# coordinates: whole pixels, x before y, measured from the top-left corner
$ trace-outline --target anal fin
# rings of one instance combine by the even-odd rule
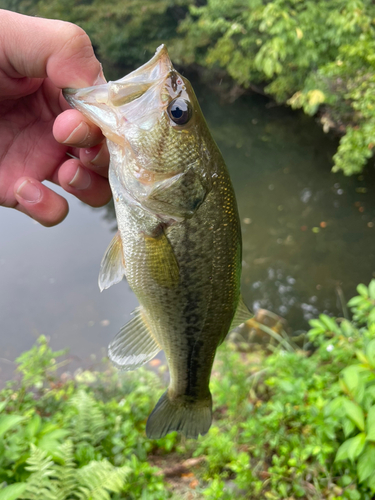
[[[100,290],[101,291],[108,288],[114,284],[120,282],[125,274],[125,266],[122,243],[119,231],[118,231],[111,241],[105,253],[101,262],[98,282]]]
[[[137,307],[133,312],[134,316],[119,332],[109,346],[108,351],[109,358],[118,369],[126,371],[134,370],[151,360],[161,349],[152,333],[142,312],[141,308]]]
[[[248,308],[244,302],[242,296],[241,294],[237,308],[230,327],[230,331],[234,329],[240,325],[253,317],[254,315]]]

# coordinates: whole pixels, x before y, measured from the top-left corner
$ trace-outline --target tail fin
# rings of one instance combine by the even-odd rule
[[[160,438],[173,431],[177,431],[182,433],[188,438],[198,438],[199,434],[203,435],[207,433],[211,425],[212,419],[212,401],[211,394],[205,400],[192,400],[186,396],[184,396],[171,400],[167,390],[161,397],[149,417],[146,426],[146,433],[148,438],[155,439]]]

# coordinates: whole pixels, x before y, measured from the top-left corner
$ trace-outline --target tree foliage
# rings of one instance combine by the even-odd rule
[[[189,48],[185,57],[186,61],[198,60],[201,64],[212,66],[218,65],[225,69],[237,82],[246,87],[256,83],[268,82],[264,90],[280,102],[288,102],[293,108],[302,107],[306,113],[313,115],[323,106],[322,122],[326,131],[333,126],[344,134],[334,160],[334,171],[342,170],[348,175],[360,172],[372,152],[375,134],[374,92],[375,72],[374,50],[375,46],[375,4],[370,0],[272,0],[244,0],[208,0],[206,5],[190,8],[190,14],[182,23],[180,28],[185,35],[186,44]]]
[[[125,67],[134,67],[145,62],[154,54],[156,47],[162,43],[173,44],[176,36],[176,30],[179,22],[188,13],[188,6],[193,0],[126,0],[116,0],[105,2],[101,0],[52,0],[48,2],[41,0],[1,0],[6,3],[4,7],[21,13],[55,19],[60,19],[78,24],[88,33],[99,58],[109,66],[113,65]]]

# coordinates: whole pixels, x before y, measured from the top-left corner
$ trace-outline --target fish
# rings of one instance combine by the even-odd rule
[[[100,266],[99,286],[102,291],[125,278],[139,301],[132,318],[119,332],[109,346],[108,357],[119,370],[133,370],[148,362],[164,349],[169,368],[170,380],[168,389],[161,397],[147,420],[146,435],[152,439],[160,438],[173,431],[180,432],[188,438],[196,438],[207,433],[212,423],[212,399],[209,383],[216,350],[230,331],[253,316],[242,299],[240,291],[242,243],[240,222],[234,190],[223,158],[209,130],[190,82],[175,70],[165,46],[161,45],[150,61],[119,80],[83,89],[64,89],[64,96],[71,105],[100,127],[107,140],[110,157],[109,177],[119,229],[106,251]]]

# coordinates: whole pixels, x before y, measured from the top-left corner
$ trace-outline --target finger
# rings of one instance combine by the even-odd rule
[[[103,82],[100,63],[96,58],[88,35],[76,25],[62,21],[31,17],[0,9],[0,23],[2,27],[0,34],[0,62],[2,67],[10,77],[18,78],[23,77],[42,78],[49,77],[56,86],[60,88],[70,87],[75,88],[80,88]]]
[[[43,225],[49,227],[59,224],[67,216],[69,209],[66,199],[56,193],[35,179],[28,177],[23,177],[18,179],[14,186],[14,194],[18,204],[15,208],[25,213]]]
[[[104,137],[101,131],[98,127],[88,120],[77,110],[70,109],[60,114],[56,119],[53,126],[53,135],[57,141],[63,144],[75,147],[91,147],[102,142]]]
[[[105,142],[88,149],[81,149],[79,154],[80,156],[80,160],[85,167],[95,172],[104,177],[108,177],[109,158],[109,154],[107,146]]]
[[[85,203],[94,207],[99,207],[108,203],[112,196],[108,181],[101,176],[85,168],[79,160],[71,159],[62,164],[58,171],[58,183],[68,192],[72,194]]]

